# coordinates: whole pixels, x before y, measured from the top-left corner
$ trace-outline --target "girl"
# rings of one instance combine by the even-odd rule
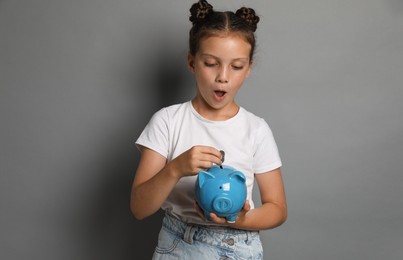
[[[197,92],[193,100],[161,109],[152,118],[136,142],[141,151],[141,157],[133,184],[131,199],[131,209],[137,219],[142,219],[154,213],[160,208],[166,211],[153,259],[263,259],[263,251],[258,230],[270,229],[280,225],[286,220],[287,212],[286,201],[280,169],[281,162],[271,130],[264,120],[247,111],[235,102],[236,94],[250,73],[255,45],[254,33],[259,19],[253,9],[242,7],[236,13],[215,11],[211,5],[202,0],[192,5],[190,10],[192,26],[189,37],[188,67],[195,77]],[[235,222],[231,223],[211,213],[211,222],[205,220],[202,211],[194,201],[194,186],[196,177],[199,171],[222,163],[220,150],[226,151],[225,164],[243,172],[247,180],[247,199]],[[259,188],[262,206],[255,208],[252,198],[252,190],[255,179]]]

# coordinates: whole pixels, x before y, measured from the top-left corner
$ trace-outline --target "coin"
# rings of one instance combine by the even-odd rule
[[[222,150],[220,150],[221,156],[222,158],[221,159],[222,163],[224,163],[225,157],[225,152]],[[220,168],[222,169],[223,168],[221,163]]]

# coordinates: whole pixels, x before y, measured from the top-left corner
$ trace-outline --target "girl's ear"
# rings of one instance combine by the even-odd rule
[[[188,67],[191,72],[194,72],[194,59],[193,54],[192,56],[189,52],[188,54]]]

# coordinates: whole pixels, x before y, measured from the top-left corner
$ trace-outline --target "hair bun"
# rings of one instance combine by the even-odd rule
[[[213,6],[209,4],[206,0],[200,0],[200,1],[192,5],[192,6],[190,9],[190,11],[191,15],[189,19],[192,23],[194,25],[205,19],[209,14],[213,12]]]
[[[258,23],[260,19],[256,14],[253,8],[242,7],[236,11],[236,15],[240,16],[243,20],[244,19],[251,28],[253,32],[255,32],[257,28],[257,23]]]

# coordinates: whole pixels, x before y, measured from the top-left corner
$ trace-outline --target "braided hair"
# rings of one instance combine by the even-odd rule
[[[213,6],[205,0],[201,0],[191,6],[190,11],[191,16],[189,18],[193,25],[189,33],[189,51],[194,57],[200,46],[200,41],[205,38],[212,36],[233,33],[237,33],[241,36],[251,45],[250,60],[252,60],[255,48],[256,42],[255,32],[257,28],[257,24],[260,19],[252,8],[242,7],[235,12],[229,11],[222,12],[213,10]]]

